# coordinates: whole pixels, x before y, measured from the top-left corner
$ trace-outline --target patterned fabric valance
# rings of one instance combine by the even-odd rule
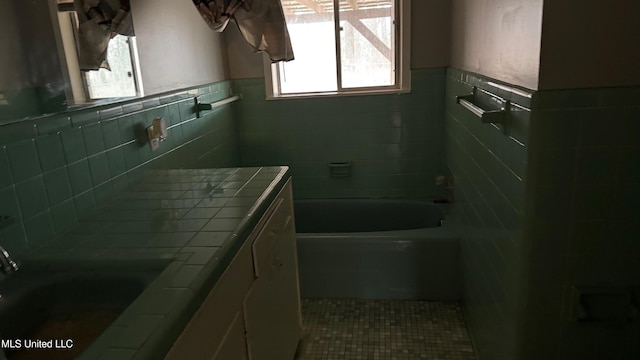
[[[257,51],[265,51],[273,62],[294,60],[293,52],[280,0],[193,0],[194,4],[207,24],[215,31],[222,32],[230,20],[234,20],[245,40]]]

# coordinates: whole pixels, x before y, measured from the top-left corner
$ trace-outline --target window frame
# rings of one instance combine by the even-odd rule
[[[127,39],[126,40],[130,55],[128,59],[131,64],[131,76],[136,93],[135,95],[127,96],[118,96],[96,97],[91,96],[91,86],[89,76],[90,71],[80,71],[82,77],[84,88],[85,98],[87,102],[97,102],[111,99],[130,98],[134,98],[143,96],[143,88],[141,80],[141,75],[139,61],[137,42],[136,36],[128,36],[120,35]]]
[[[59,5],[54,13],[57,21],[56,32],[61,62],[64,64],[63,68],[63,72],[67,80],[68,86],[65,90],[67,101],[67,106],[70,108],[92,104],[102,104],[144,97],[144,91],[136,36],[127,36],[130,53],[130,60],[132,64],[132,76],[136,91],[136,95],[130,96],[95,98],[91,98],[88,86],[88,79],[84,71],[80,70],[76,45],[77,30],[78,26],[77,17],[75,10],[72,6],[61,6]]]
[[[410,48],[410,8],[411,0],[395,0],[396,22],[395,51],[396,71],[395,84],[387,86],[376,86],[343,88],[340,83],[341,62],[339,45],[340,39],[339,5],[339,0],[334,0],[334,34],[337,46],[335,55],[337,64],[336,75],[338,79],[338,91],[325,91],[294,93],[281,93],[279,81],[279,64],[271,62],[268,56],[263,55],[263,65],[265,77],[265,88],[267,100],[298,98],[342,96],[409,93],[411,89]]]

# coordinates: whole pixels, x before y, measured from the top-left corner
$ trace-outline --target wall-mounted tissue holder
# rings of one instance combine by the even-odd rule
[[[580,322],[615,322],[622,323],[637,320],[639,316],[638,304],[637,303],[638,299],[634,299],[633,293],[633,289],[624,287],[578,287],[574,289],[574,318]]]
[[[348,161],[344,162],[331,162],[328,164],[330,172],[330,176],[333,177],[349,177],[351,174],[351,163]]]
[[[166,122],[164,118],[155,117],[151,126],[147,128],[147,132],[151,149],[154,151],[158,149],[162,141],[166,140],[168,134]]]
[[[509,117],[510,101],[484,90],[474,86],[471,94],[468,95],[456,96],[456,102],[480,118],[482,123],[502,124],[503,134],[508,135],[509,133],[510,118]]]

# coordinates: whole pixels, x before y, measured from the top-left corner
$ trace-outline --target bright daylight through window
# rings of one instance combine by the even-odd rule
[[[405,1],[399,0],[281,0],[296,60],[272,64],[269,69],[273,85],[271,96],[275,97],[282,96],[307,94],[337,94],[359,92],[402,90],[408,86],[408,55],[403,50],[408,50],[403,30],[408,31],[408,26],[404,23],[402,14],[408,9],[402,9]]]
[[[90,99],[95,99],[125,97],[132,97],[138,95],[138,90],[135,75],[133,51],[136,49],[131,45],[135,38],[121,35],[116,35],[109,41],[108,50],[107,61],[109,65],[109,69],[102,68],[96,71],[89,71],[84,73],[87,90]]]
[[[81,24],[72,0],[57,0],[58,8],[57,18],[60,34],[72,94],[68,94],[67,102],[71,105],[78,105],[98,100],[142,96],[143,94],[137,50],[136,38],[133,33],[129,36],[113,33],[108,40],[107,57],[99,69],[91,70],[81,70],[80,54],[78,45],[80,41],[79,31]],[[89,59],[95,59],[93,52]],[[92,34],[91,30],[84,33]],[[90,40],[95,41],[95,37]]]

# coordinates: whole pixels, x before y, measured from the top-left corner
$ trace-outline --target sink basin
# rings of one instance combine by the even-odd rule
[[[0,284],[0,336],[6,340],[21,340],[23,349],[4,349],[4,355],[9,359],[73,359],[87,347],[134,301],[159,273],[159,271],[83,271],[79,270],[67,271],[47,271],[21,270],[3,279]],[[25,340],[68,340],[74,340],[72,349],[54,350],[24,349]]]

